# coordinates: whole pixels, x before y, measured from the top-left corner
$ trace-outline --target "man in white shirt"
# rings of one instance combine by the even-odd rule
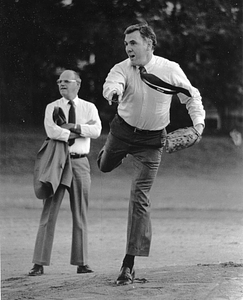
[[[70,199],[70,204],[73,221],[72,243],[71,256],[71,264],[77,266],[77,273],[88,273],[93,272],[88,264],[87,231],[87,215],[89,195],[91,181],[90,174],[90,166],[87,156],[90,150],[90,138],[95,139],[99,137],[101,132],[101,122],[95,105],[77,97],[81,84],[81,80],[78,74],[71,70],[66,70],[60,76],[57,82],[62,98],[55,101],[47,105],[45,113],[44,126],[49,139],[65,143],[68,148],[71,164],[72,179],[70,188],[68,188]],[[60,184],[53,195],[45,199],[36,240],[33,258],[34,265],[28,274],[31,276],[41,275],[45,272],[43,266],[49,266],[53,242],[55,226],[60,206],[66,189],[66,185]],[[61,109],[67,122],[61,126],[54,122],[53,113],[56,108]],[[71,122],[70,112],[73,112]]]
[[[181,103],[185,104],[194,126],[201,135],[203,131],[205,114],[199,91],[193,87],[178,64],[153,54],[157,41],[153,29],[145,23],[129,26],[125,31],[125,48],[128,58],[114,66],[109,73],[103,87],[103,95],[111,105],[116,96],[118,103],[117,114],[110,125],[110,131],[105,145],[101,150],[98,156],[98,166],[102,172],[109,172],[120,165],[128,153],[134,157],[134,175],[131,189],[127,233],[127,241],[126,254],[116,284],[128,284],[133,282],[134,274],[134,256],[148,256],[151,242],[151,229],[149,193],[157,173],[160,162],[166,135],[166,127],[170,121],[170,110],[172,95],[177,93]],[[153,74],[152,76],[157,78],[157,82],[164,81],[161,87],[144,79],[146,73]]]

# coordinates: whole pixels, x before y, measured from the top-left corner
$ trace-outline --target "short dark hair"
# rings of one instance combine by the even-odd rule
[[[143,39],[151,39],[153,47],[154,49],[157,44],[157,42],[156,35],[153,29],[145,22],[143,23],[141,23],[129,26],[124,32],[125,36],[127,34],[129,34],[135,31],[139,31]]]

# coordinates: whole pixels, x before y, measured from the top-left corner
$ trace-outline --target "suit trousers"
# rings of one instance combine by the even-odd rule
[[[88,202],[91,182],[90,173],[90,166],[87,157],[83,157],[85,158],[71,159],[72,169],[73,176],[71,186],[68,190],[69,191],[70,205],[73,223],[72,236],[71,259],[70,263],[73,265],[86,265],[88,261],[88,249],[87,228],[87,224]],[[66,187],[60,184],[57,190],[53,197],[48,198],[43,201],[44,203],[35,244],[33,259],[33,263],[46,266],[50,265],[51,253],[53,244],[55,227],[60,207],[65,193]]]
[[[157,173],[161,160],[161,158],[165,136],[165,131],[157,132],[135,132],[124,123],[121,118],[115,117],[111,124],[111,128],[104,147],[101,150],[98,156],[97,162],[101,171],[105,172],[109,172],[120,165],[127,154],[133,155],[133,175],[130,196],[128,215],[127,234],[127,240],[126,253],[135,256],[149,256],[152,235],[152,231],[150,215],[151,206],[149,194]]]

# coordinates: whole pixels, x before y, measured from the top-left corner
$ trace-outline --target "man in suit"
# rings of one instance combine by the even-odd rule
[[[71,163],[71,171],[72,177],[70,187],[64,185],[62,179],[54,194],[45,199],[39,225],[35,246],[33,258],[33,267],[28,274],[31,276],[42,275],[44,272],[44,265],[49,267],[54,236],[55,226],[61,203],[66,189],[68,189],[73,222],[71,260],[71,264],[77,266],[77,273],[88,273],[93,272],[88,263],[87,215],[90,186],[91,182],[89,161],[87,156],[90,150],[90,140],[98,138],[101,132],[101,122],[96,108],[94,104],[79,98],[78,94],[81,84],[81,80],[78,74],[72,70],[65,70],[60,76],[57,82],[62,98],[59,99],[47,105],[45,113],[44,126],[49,139],[58,141],[67,144]],[[53,112],[57,107],[62,110],[68,123],[60,125],[53,120]]]

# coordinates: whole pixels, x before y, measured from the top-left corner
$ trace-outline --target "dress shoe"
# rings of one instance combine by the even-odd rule
[[[116,282],[118,286],[119,285],[125,285],[132,284],[134,280],[135,276],[135,271],[133,268],[131,271],[129,267],[122,267],[119,275]]]
[[[44,269],[42,265],[34,264],[33,268],[31,269],[28,275],[31,276],[39,276],[43,274],[44,274]]]
[[[77,271],[77,273],[80,273],[78,274],[83,273],[90,273],[95,272],[88,266],[90,265],[85,265],[83,266],[78,266]]]

